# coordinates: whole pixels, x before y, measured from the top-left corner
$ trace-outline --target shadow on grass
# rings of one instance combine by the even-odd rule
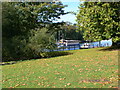
[[[11,61],[9,62],[1,62],[0,65],[3,65],[1,66],[6,65],[10,65],[18,63],[15,61]]]
[[[120,45],[116,46],[113,46],[104,48],[99,50],[100,51],[109,51],[120,50]]]
[[[73,53],[62,51],[55,51],[53,52],[48,52],[42,53],[38,56],[34,57],[27,58],[29,57],[23,57],[12,60],[7,61],[5,62],[1,62],[0,65],[9,65],[16,64],[18,62],[27,61],[40,59],[45,58],[51,58],[56,57],[69,55],[73,54]]]

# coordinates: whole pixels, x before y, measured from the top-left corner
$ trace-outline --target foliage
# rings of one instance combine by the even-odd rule
[[[2,53],[2,60],[5,61],[18,60],[25,59],[29,59],[33,57],[34,57],[34,53],[31,48],[30,49],[27,45],[26,38],[25,40],[23,36],[23,39],[20,35],[20,37],[16,36],[18,37],[14,37],[10,39],[9,38],[9,42],[8,39],[4,38],[3,37],[4,42],[3,40],[4,43],[1,44],[3,45],[2,48],[3,48]]]
[[[64,29],[66,30],[62,31],[66,34],[64,35],[65,39],[66,39],[70,40],[68,39],[75,40],[83,40],[83,37],[81,36],[83,36],[81,31],[77,29],[77,25],[76,24],[72,24],[68,22],[66,22],[64,26]]]
[[[2,31],[3,41],[2,39],[3,48],[2,46],[3,52],[3,61],[12,60],[18,58],[18,59],[25,58],[37,57],[37,56],[36,52],[38,48],[39,44],[38,46],[39,43],[43,43],[41,47],[39,47],[40,48],[43,50],[43,46],[47,46],[45,45],[48,44],[50,49],[52,44],[53,46],[52,39],[50,39],[50,35],[51,33],[50,32],[54,32],[48,27],[47,27],[48,25],[53,23],[53,21],[59,19],[61,14],[62,15],[66,14],[63,9],[65,6],[60,3],[57,4],[53,2],[47,2],[49,3],[41,2],[3,2],[2,9],[3,9],[2,16]],[[41,30],[45,30],[41,28],[45,28],[49,29],[49,31],[50,34],[44,33],[41,33],[42,31],[39,32],[40,28]],[[40,35],[42,36],[40,39],[38,35]],[[42,42],[45,40],[46,44]],[[44,47],[44,49],[48,48],[49,47]],[[33,46],[31,45],[32,43],[33,45]],[[32,35],[34,34],[35,36]],[[37,41],[36,43],[34,42]],[[44,35],[46,34],[46,36]],[[32,41],[33,40],[35,41]],[[35,47],[37,48],[34,48]]]
[[[53,4],[49,3],[37,3],[33,2],[35,3],[24,2],[20,3],[21,2],[17,3],[8,3],[4,2],[3,5],[3,15],[2,13],[3,17],[3,35],[10,35],[12,37],[16,35],[23,35],[28,34],[26,33],[30,31],[29,30],[40,27],[45,27],[46,25],[46,23],[51,23],[58,18],[59,18],[60,15],[64,15],[65,14],[63,10],[62,9],[66,6],[60,5],[59,5],[52,3]],[[12,29],[12,33],[11,31]]]
[[[59,31],[57,31],[56,36],[57,40],[63,39],[72,40],[83,40],[82,33],[82,32],[78,30],[76,24],[73,24],[69,22],[64,22],[61,26],[60,24],[61,28],[60,26]]]
[[[47,33],[48,29],[44,28],[40,29],[41,30],[37,29],[36,31],[34,30],[32,30],[30,35],[31,35],[29,38],[29,42],[28,46],[34,51],[35,51],[37,55],[37,52],[39,55],[39,52],[44,52],[55,49],[56,46],[54,36],[53,36],[49,33]]]
[[[91,49],[84,49],[78,50],[66,51],[69,53],[73,53],[73,54],[57,57],[52,58],[32,59],[33,60],[20,61],[15,64],[11,65],[6,65],[2,66],[2,87],[5,88],[64,88],[62,87],[67,88],[117,88],[118,86],[118,52],[117,50],[109,51],[99,51],[102,49],[106,49],[104,48],[95,48]]]
[[[119,39],[120,33],[120,23],[119,25],[120,19],[120,15],[119,17],[120,11],[120,3],[118,2],[86,2],[82,4],[81,4],[79,8],[80,10],[77,16],[77,20],[79,29],[83,31],[84,31],[84,36],[85,40],[87,40],[98,41],[112,38],[113,42],[115,42],[120,41],[120,37]]]

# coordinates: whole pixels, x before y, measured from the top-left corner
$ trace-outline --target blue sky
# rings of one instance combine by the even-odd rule
[[[78,10],[78,6],[79,6],[81,2],[78,0],[73,1],[71,0],[61,0],[63,4],[64,5],[68,5],[68,7],[65,7],[64,11],[65,9],[65,12],[74,11],[74,12],[78,12],[79,8]],[[61,19],[57,21],[68,21],[72,23],[76,23],[75,19],[76,21],[76,16],[72,14],[69,14],[61,16]]]

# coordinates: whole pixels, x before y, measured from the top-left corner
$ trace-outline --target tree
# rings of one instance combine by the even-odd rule
[[[49,50],[53,50],[55,48],[56,44],[55,43],[54,36],[49,33],[48,32],[47,34],[48,30],[47,28],[43,28],[41,29],[36,31],[32,30],[31,32],[31,36],[29,38],[29,44],[28,44],[33,50],[43,52],[47,50],[45,49]]]
[[[35,43],[36,47],[38,47],[38,44],[41,42],[42,46],[46,46],[46,44],[45,43],[42,43],[42,41],[41,41],[43,39],[44,40],[44,38],[48,38],[49,37],[49,40],[45,39],[47,43],[51,43],[51,40],[54,40],[52,38],[50,39],[49,35],[50,33],[49,32],[53,32],[53,30],[52,29],[50,29],[47,26],[48,26],[53,23],[54,20],[56,20],[60,18],[60,15],[63,15],[66,14],[63,9],[65,6],[60,3],[58,3],[57,4],[53,2],[48,2],[48,3],[45,3],[45,2],[12,2],[10,3],[10,2],[8,3],[8,2],[3,2],[2,9],[3,9],[3,12],[2,12],[2,22],[4,23],[2,24],[2,34],[3,36],[2,36],[3,38],[2,38],[3,40],[2,40],[3,42],[2,42],[3,47],[2,48],[3,49],[3,60],[16,60],[16,59],[20,59],[21,57],[29,57],[29,58],[34,56],[34,54],[37,54],[38,52],[35,53],[36,50],[34,48],[30,46],[31,43],[33,44],[33,42],[31,42],[30,38],[33,39],[34,41],[37,41],[37,43]],[[40,31],[40,30],[46,30],[47,29],[47,31],[49,34],[46,33],[41,33],[41,34],[35,34],[35,32],[37,33],[39,33],[43,31]],[[43,34],[43,37],[41,37],[42,39],[40,41],[38,35],[40,35]],[[32,33],[30,32],[35,31],[33,33],[35,36],[32,35]],[[44,35],[46,34],[46,37],[44,37]],[[51,48],[53,44],[51,44]],[[43,29],[43,28],[46,28],[46,29]],[[49,29],[49,32],[48,32],[48,29]],[[43,48],[46,49],[46,47]],[[36,40],[34,40],[35,38]],[[41,49],[43,49],[42,47]]]
[[[47,23],[48,24],[53,23],[53,21],[61,17],[59,16],[62,15],[67,14],[63,11],[65,10],[61,10],[66,6],[64,6],[61,4],[49,3],[33,2],[24,2],[20,3],[22,2],[14,3],[8,3],[4,2],[2,6],[3,10],[3,20],[2,18],[3,22],[3,36],[5,35],[13,37],[15,35],[19,35],[20,33],[23,34],[27,34],[28,31],[32,29],[37,28],[45,27]],[[11,31],[12,29],[12,33]]]
[[[60,31],[62,38],[62,39],[75,40],[82,40],[83,39],[82,36],[82,32],[78,30],[76,24],[72,24],[71,22],[65,22],[61,27],[61,33]]]
[[[73,24],[69,22],[66,22],[63,27],[63,30],[64,34],[63,34],[65,39],[66,39],[70,40],[68,39],[75,40],[83,40],[82,36],[82,32],[78,30],[77,26],[75,25],[77,24]]]
[[[79,9],[80,9],[78,14],[77,17],[77,23],[79,24],[77,24],[80,30],[84,31],[84,39],[87,40],[95,41],[99,41],[107,39],[111,39],[112,37],[113,43],[115,43],[120,40],[119,35],[120,37],[120,23],[119,25],[120,19],[120,2],[84,2],[84,3],[80,5]]]

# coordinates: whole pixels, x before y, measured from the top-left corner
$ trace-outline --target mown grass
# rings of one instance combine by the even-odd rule
[[[19,62],[18,63],[11,65],[6,65],[2,66],[3,78],[2,82],[3,88],[114,88],[118,87],[118,52],[117,50],[109,51],[102,51],[100,50],[104,48],[96,48],[92,49],[85,49],[68,51],[66,52],[74,53],[69,55],[64,56],[49,58],[40,59],[34,60],[35,59]]]

